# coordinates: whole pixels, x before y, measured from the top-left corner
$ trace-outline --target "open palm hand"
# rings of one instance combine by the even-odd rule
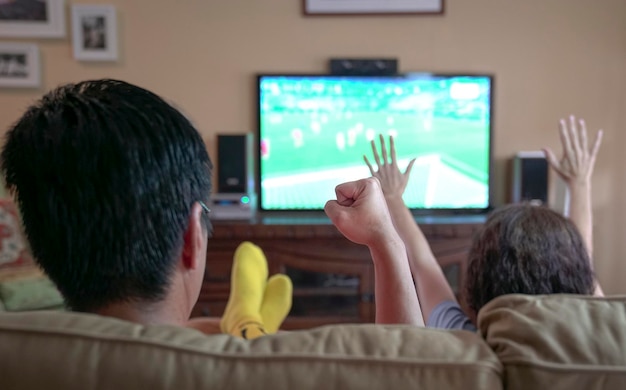
[[[564,181],[571,185],[577,183],[586,183],[590,180],[594,167],[596,158],[603,136],[603,131],[599,129],[592,147],[588,145],[586,122],[582,119],[576,120],[575,116],[570,116],[569,121],[569,126],[565,119],[560,119],[560,136],[563,149],[563,154],[560,161],[549,147],[543,150],[550,165]]]
[[[404,173],[400,171],[397,162],[394,139],[391,135],[389,138],[390,152],[388,155],[383,135],[379,135],[380,143],[381,155],[379,155],[374,139],[371,142],[372,149],[376,166],[376,170],[364,154],[364,160],[368,167],[373,177],[376,177],[379,181],[384,194],[387,197],[402,196],[406,187],[415,159],[410,161]]]

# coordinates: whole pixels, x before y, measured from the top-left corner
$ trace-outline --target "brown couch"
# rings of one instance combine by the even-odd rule
[[[194,330],[163,326],[143,326],[118,320],[90,315],[59,312],[0,313],[0,389],[350,389],[502,389],[620,389],[626,387],[626,297],[601,299],[570,296],[530,297],[513,295],[496,299],[483,309],[479,316],[480,335],[467,332],[424,329],[405,326],[351,325],[330,326],[304,331],[282,333],[248,342],[224,335],[206,336]]]

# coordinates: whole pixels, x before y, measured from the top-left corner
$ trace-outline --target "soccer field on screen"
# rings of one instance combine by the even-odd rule
[[[262,191],[263,209],[321,208],[327,200],[335,196],[333,187],[343,182],[370,176],[369,171],[363,161],[364,154],[374,163],[370,140],[374,137],[378,145],[378,134],[394,135],[397,154],[400,166],[404,167],[411,158],[419,158],[412,172],[404,197],[410,208],[484,208],[488,199],[488,174],[489,162],[484,151],[489,146],[488,133],[483,122],[440,118],[434,118],[426,129],[422,119],[407,115],[395,115],[393,121],[370,114],[360,118],[333,118],[332,126],[326,127],[315,123],[323,123],[323,113],[314,118],[309,114],[287,114],[273,121],[283,121],[267,127],[273,130],[264,134],[261,162],[263,175]],[[398,130],[407,128],[416,129],[410,132]],[[309,124],[308,129],[302,127],[303,122]]]

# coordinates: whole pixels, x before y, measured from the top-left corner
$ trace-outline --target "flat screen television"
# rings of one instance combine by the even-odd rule
[[[429,212],[484,212],[490,208],[492,105],[493,77],[488,75],[409,73],[395,76],[354,76],[265,74],[257,76],[258,101],[258,154],[257,185],[259,211],[322,210],[327,200],[335,198],[335,188],[339,183],[371,176],[363,158],[364,154],[374,163],[370,140],[375,139],[378,146],[378,134],[394,136],[399,165],[403,170],[412,158],[416,159],[403,199],[409,208]]]

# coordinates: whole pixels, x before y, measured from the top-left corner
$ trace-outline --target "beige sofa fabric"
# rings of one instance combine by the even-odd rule
[[[504,385],[506,389],[528,389],[549,388],[553,390],[588,389],[626,389],[626,297],[600,298],[565,295],[534,297],[510,295],[495,299],[481,310],[478,317],[479,328],[487,342],[498,356],[505,369]]]
[[[356,389],[416,388],[459,389],[501,389],[501,366],[495,355],[478,335],[463,331],[451,332],[419,329],[406,326],[346,325],[324,327],[307,331],[282,333],[249,342],[224,335],[206,336],[195,330],[172,327],[146,326],[90,315],[54,312],[0,313],[0,387],[27,389],[57,388],[72,389]]]

